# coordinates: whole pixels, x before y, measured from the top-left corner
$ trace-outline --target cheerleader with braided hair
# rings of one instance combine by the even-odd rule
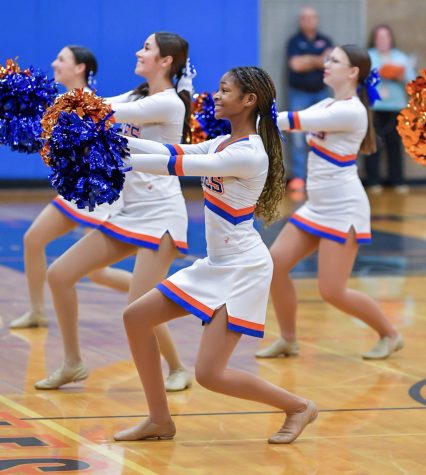
[[[269,439],[269,443],[289,443],[296,439],[307,424],[317,417],[317,409],[313,403],[244,371],[227,368],[228,361],[243,334],[259,337],[263,337],[265,316],[272,271],[272,261],[268,250],[253,225],[253,215],[263,215],[267,222],[276,217],[278,205],[282,197],[284,172],[279,132],[275,122],[275,88],[268,74],[258,67],[242,67],[232,69],[221,78],[219,91],[214,95],[216,119],[227,118],[231,123],[232,134],[194,145],[165,145],[145,140],[129,139],[132,154],[129,162],[134,169],[160,175],[201,176],[205,202],[205,220],[208,257],[197,261],[190,267],[179,271],[127,307],[124,314],[124,321],[132,354],[144,388],[149,410],[149,417],[134,427],[115,434],[115,440],[169,439],[174,437],[176,430],[170,415],[161,374],[160,353],[154,330],[157,326],[190,313],[200,318],[205,325],[195,367],[196,379],[203,386],[213,391],[274,406],[286,412],[286,420],[280,431]],[[258,131],[255,125],[259,118]]]

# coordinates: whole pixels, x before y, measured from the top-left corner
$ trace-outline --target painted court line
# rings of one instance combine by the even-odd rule
[[[27,417],[20,418],[20,420],[25,421],[50,420],[82,420],[105,419],[138,418],[148,417],[148,414],[133,414],[129,415],[80,416],[43,417],[39,418]],[[282,411],[278,410],[272,410],[268,411],[244,411],[222,412],[192,413],[183,413],[171,414],[172,417],[193,417],[239,415],[252,415],[275,414],[282,414]],[[318,411],[322,413],[343,412],[391,411],[420,410],[426,410],[426,406],[405,406],[403,407],[388,407],[366,408],[350,408],[328,409],[321,409]]]
[[[25,407],[20,404],[15,402],[4,396],[0,395],[0,403],[20,413],[33,418],[38,418],[39,422],[56,432],[101,455],[121,465],[133,470],[136,473],[144,475],[157,475],[157,474],[131,461],[126,459],[106,448],[95,444],[91,442],[87,439],[55,422],[49,420],[43,419],[41,415],[32,410]]]

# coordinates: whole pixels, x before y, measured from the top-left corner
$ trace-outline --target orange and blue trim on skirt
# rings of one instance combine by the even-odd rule
[[[200,319],[205,323],[210,323],[214,316],[215,310],[203,304],[188,294],[166,279],[155,287],[164,295],[187,311]],[[264,325],[250,322],[228,315],[228,321],[227,325],[228,329],[240,333],[256,337],[263,338],[264,334]]]
[[[130,244],[155,250],[158,250],[160,244],[161,238],[129,231],[119,227],[107,221],[98,226],[98,230],[111,237]],[[188,254],[188,246],[186,242],[172,240],[176,247],[182,254]]]
[[[297,227],[311,234],[338,242],[342,244],[346,242],[348,236],[348,232],[344,232],[328,227],[321,225],[300,216],[296,213],[291,216],[292,217],[288,220]],[[371,244],[371,233],[356,233],[356,241],[360,244]]]
[[[72,220],[82,225],[91,227],[98,228],[100,224],[104,221],[99,219],[90,217],[82,214],[81,215],[63,201],[57,197],[57,198],[53,199],[51,203],[54,207],[56,207],[59,211]]]

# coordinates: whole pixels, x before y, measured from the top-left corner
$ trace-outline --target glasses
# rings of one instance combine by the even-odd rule
[[[333,64],[340,64],[345,65],[349,67],[352,67],[352,65],[348,63],[342,62],[335,58],[331,56],[326,56],[323,61],[323,64],[325,64],[329,62]]]

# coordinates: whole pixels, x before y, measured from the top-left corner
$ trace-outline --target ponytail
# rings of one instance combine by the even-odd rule
[[[362,142],[360,147],[360,151],[362,154],[369,155],[377,151],[376,134],[373,123],[373,113],[370,107],[369,99],[367,91],[365,87],[362,84],[359,88],[358,95],[361,101],[365,107],[367,111],[368,121],[368,125],[366,134]]]
[[[373,123],[373,114],[370,108],[370,102],[364,82],[370,74],[371,66],[371,60],[367,50],[356,45],[348,44],[349,45],[338,46],[347,56],[352,67],[359,67],[358,84],[358,96],[366,109],[368,117],[368,122],[367,131],[360,147],[360,152],[364,154],[370,154],[376,152],[376,135]]]
[[[185,112],[183,129],[182,138],[182,143],[190,144],[192,140],[192,136],[190,123],[192,111],[192,102],[190,93],[186,90],[183,90],[177,93],[184,104],[185,108]]]
[[[149,86],[147,82],[145,82],[141,84],[133,90],[131,96],[135,98],[133,99],[136,100],[145,97],[149,94]]]
[[[268,73],[262,69],[257,67],[238,67],[230,70],[230,73],[241,88],[243,94],[252,93],[256,94],[257,98],[257,107],[256,114],[259,115],[258,132],[262,140],[269,159],[268,175],[263,189],[260,195],[256,205],[255,215],[263,217],[266,225],[279,217],[278,206],[282,199],[284,188],[285,171],[284,166],[281,142],[279,132],[272,114],[276,92],[273,82]]]
[[[269,158],[269,162],[268,175],[263,189],[257,203],[255,212],[256,216],[263,216],[266,225],[278,218],[278,206],[282,199],[284,190],[285,174],[281,141],[278,129],[271,115],[268,114],[260,117],[258,127],[258,131],[264,145],[267,154]]]

